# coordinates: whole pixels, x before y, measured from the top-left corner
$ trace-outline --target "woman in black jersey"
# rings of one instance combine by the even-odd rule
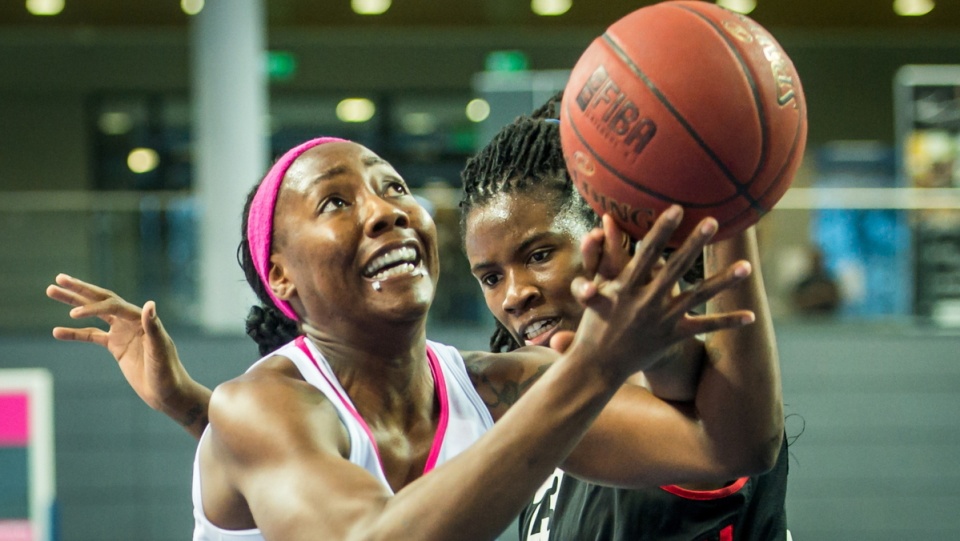
[[[554,105],[561,101],[558,95],[530,117],[520,117],[497,134],[489,144],[469,160],[463,173],[462,228],[467,256],[497,325],[490,344],[493,351],[509,351],[525,345],[564,341],[564,336],[577,328],[583,308],[573,300],[564,284],[581,271],[577,257],[579,238],[597,224],[599,219],[576,191],[564,167]],[[672,485],[629,489],[598,485],[555,471],[521,515],[520,538],[527,541],[565,540],[634,541],[640,540],[717,541],[749,540],[780,541],[786,539],[785,503],[788,453],[782,448],[774,469],[761,475],[687,486]],[[708,270],[713,273],[719,251],[728,251],[757,263],[753,228],[734,239],[706,248]],[[771,364],[776,364],[776,349],[772,332],[756,325],[747,349],[736,353],[767,357]],[[717,349],[708,336],[706,346],[695,348],[694,362],[711,362],[711,356],[734,353]],[[765,299],[759,296],[751,307],[760,317],[766,317]],[[684,278],[694,284],[702,280],[703,266]],[[672,393],[693,392],[680,389]],[[682,347],[675,354],[684,355]]]

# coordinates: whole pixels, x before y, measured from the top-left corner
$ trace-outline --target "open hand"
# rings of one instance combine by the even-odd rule
[[[56,278],[56,283],[47,287],[46,293],[48,297],[74,307],[69,312],[71,319],[98,317],[110,326],[107,331],[94,327],[77,328],[69,327],[55,327],[52,334],[57,340],[87,342],[99,345],[107,349],[116,360],[124,376],[135,391],[150,407],[159,410],[167,399],[178,392],[180,385],[187,377],[171,339],[164,329],[156,311],[155,302],[149,301],[141,308],[128,302],[113,292],[61,273]]]
[[[576,278],[571,286],[574,296],[588,308],[573,343],[591,342],[591,346],[616,359],[631,359],[621,368],[631,371],[643,370],[656,364],[662,354],[671,346],[694,335],[742,326],[755,320],[752,311],[744,310],[701,316],[688,315],[691,310],[748,276],[751,271],[749,263],[742,261],[681,293],[676,285],[685,272],[695,261],[717,230],[717,222],[711,218],[704,219],[666,263],[660,255],[682,219],[682,208],[674,205],[662,213],[626,265],[621,265],[623,253],[614,247],[622,243],[622,232],[604,222],[602,249],[598,248],[599,237],[594,232],[584,240],[583,249],[586,269],[596,269],[596,276]],[[550,345],[556,348],[566,347],[569,337],[555,336]],[[622,269],[616,277],[609,276],[619,265]]]

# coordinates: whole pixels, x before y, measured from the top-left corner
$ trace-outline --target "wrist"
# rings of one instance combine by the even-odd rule
[[[655,377],[669,371],[668,369],[674,364],[676,360],[682,356],[684,351],[684,342],[679,342],[670,346],[661,352],[657,358],[646,367],[643,371],[648,377],[653,376]]]
[[[615,389],[623,385],[630,376],[637,372],[636,368],[631,369],[630,364],[622,362],[622,356],[612,352],[607,353],[605,348],[600,348],[595,344],[589,343],[585,340],[575,340],[564,356],[568,364],[576,370],[584,383],[593,382],[604,388]]]
[[[199,423],[206,424],[206,414],[210,393],[209,389],[201,385],[188,376],[184,376],[174,387],[174,391],[168,394],[162,401],[158,410],[175,420],[180,424],[188,428]]]

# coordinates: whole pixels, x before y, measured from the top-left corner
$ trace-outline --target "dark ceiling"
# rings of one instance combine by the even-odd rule
[[[530,12],[528,0],[395,0],[389,11],[379,16],[359,16],[350,11],[349,0],[265,0],[269,26],[275,28],[372,27],[376,28],[517,26],[543,28],[584,27],[602,28],[630,11],[656,2],[632,0],[574,0],[572,9],[560,17],[537,17]],[[766,27],[775,28],[895,31],[901,29],[960,30],[960,0],[939,0],[933,11],[922,17],[899,17],[892,11],[892,0],[758,0],[758,7],[749,15]],[[36,17],[26,12],[24,0],[0,1],[0,26],[33,27],[70,27],[74,26],[111,27],[176,27],[186,25],[188,18],[180,9],[178,0],[68,0],[62,13],[53,17]]]

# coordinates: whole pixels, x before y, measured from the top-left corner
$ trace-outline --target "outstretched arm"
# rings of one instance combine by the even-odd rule
[[[212,400],[210,429],[201,443],[201,470],[205,494],[217,490],[215,483],[226,477],[227,501],[245,501],[257,526],[268,540],[362,539],[491,540],[507,528],[546,477],[553,471],[624,379],[610,370],[605,370],[574,346],[490,431],[457,456],[392,493],[365,470],[343,458],[351,445],[337,437],[344,430],[334,411],[324,414],[322,400],[301,381],[302,389],[282,388],[257,371],[217,387]],[[215,512],[216,503],[204,501],[205,512]]]
[[[195,438],[199,438],[207,424],[207,412],[211,391],[191,378],[180,362],[174,343],[165,330],[157,314],[155,303],[149,300],[142,308],[128,302],[113,292],[64,274],[58,274],[55,284],[48,286],[46,293],[48,297],[74,307],[69,312],[71,319],[98,317],[110,326],[107,331],[94,327],[79,328],[67,327],[55,327],[52,334],[58,340],[94,343],[105,348],[114,356],[126,380],[142,400],[153,409],[164,413],[179,423]]]
[[[630,375],[654,362],[665,345],[690,336],[703,326],[697,323],[679,326],[653,324],[661,301],[670,288],[656,278],[648,288],[647,277],[657,257],[639,252],[617,279],[599,285],[601,300],[592,303],[570,348],[561,356],[546,348],[527,348],[516,355],[549,355],[557,361],[482,438],[452,460],[409,483],[391,495],[367,473],[342,460],[349,447],[335,413],[303,382],[269,373],[284,369],[270,359],[245,375],[218,388],[211,404],[211,431],[201,444],[200,459],[205,491],[220,488],[226,502],[245,502],[267,539],[491,539],[504,529],[543,481],[576,444],[609,399]],[[664,239],[675,229],[679,216],[657,222]],[[694,236],[695,249],[701,249],[711,235],[707,232]],[[648,329],[669,334],[669,339],[651,342]],[[204,508],[215,512],[216,506],[204,501]]]

